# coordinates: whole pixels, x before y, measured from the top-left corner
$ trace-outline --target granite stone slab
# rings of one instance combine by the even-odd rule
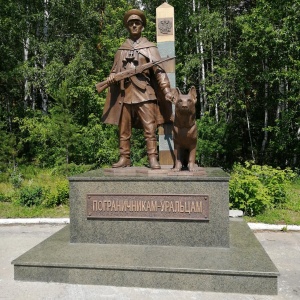
[[[278,271],[252,232],[244,221],[240,219],[234,219],[230,222],[230,244],[229,248],[211,247],[193,247],[142,245],[79,243],[70,243],[70,229],[69,225],[13,261],[16,280],[30,281],[63,282],[70,283],[144,287],[206,291],[259,294],[277,294],[277,283]]]
[[[169,174],[172,170],[151,170],[139,167],[105,170],[101,169],[88,172],[69,178],[70,186],[70,229],[71,235],[70,239],[72,243],[128,244],[133,245],[154,245],[200,247],[229,247],[229,205],[228,186],[229,176],[219,168],[206,168],[199,173],[181,172],[184,176]],[[87,194],[113,194],[124,195],[138,194],[142,200],[144,195],[165,195],[173,195],[178,199],[188,194],[209,195],[209,219],[201,221],[177,220],[165,220],[105,219],[89,219],[87,213]]]

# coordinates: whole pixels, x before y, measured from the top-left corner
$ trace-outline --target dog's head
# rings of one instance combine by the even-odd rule
[[[180,90],[177,88],[172,90],[173,96],[173,102],[175,105],[175,113],[177,109],[178,110],[184,112],[184,111],[192,113],[196,112],[195,111],[195,105],[197,101],[197,96],[196,89],[193,85],[190,89],[188,94],[186,95],[182,94]]]

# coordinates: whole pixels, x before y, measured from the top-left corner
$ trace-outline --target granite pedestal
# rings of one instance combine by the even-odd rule
[[[209,168],[197,175],[176,176],[165,171],[153,172],[139,168],[130,170],[110,171],[96,170],[70,178],[70,224],[60,231],[13,261],[16,280],[35,281],[48,281],[73,283],[177,289],[258,294],[277,294],[277,283],[278,271],[243,219],[229,221],[228,212],[228,176],[220,169]],[[209,195],[209,220],[193,221],[186,220],[118,219],[89,219],[87,215],[86,201],[88,193],[119,194],[122,190],[122,194],[156,195],[180,195],[191,194],[200,195],[204,194]]]
[[[200,247],[229,247],[228,190],[228,183],[229,177],[221,169],[206,169],[205,175],[197,176],[178,175],[168,172],[168,169],[147,172],[148,168],[130,168],[107,171],[99,170],[88,172],[84,174],[70,178],[70,219],[71,243],[85,243],[147,245],[154,245]],[[209,195],[209,215],[208,220],[198,222],[186,220],[164,220],[142,219],[134,220],[130,219],[112,220],[91,220],[87,219],[86,194],[106,194],[127,195],[138,194],[142,200],[144,195],[155,195],[159,198],[169,194],[180,198],[186,195]]]

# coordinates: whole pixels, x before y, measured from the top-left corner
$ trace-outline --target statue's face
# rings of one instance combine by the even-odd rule
[[[139,20],[130,20],[127,27],[131,38],[136,39],[140,37],[143,29],[143,25],[141,21]]]

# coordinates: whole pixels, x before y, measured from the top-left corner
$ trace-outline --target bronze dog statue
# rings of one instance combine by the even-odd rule
[[[195,162],[196,158],[197,136],[196,113],[195,105],[197,101],[197,96],[196,89],[193,85],[189,91],[188,95],[183,95],[178,88],[173,90],[173,102],[175,105],[175,114],[173,124],[173,133],[174,147],[175,163],[173,171],[177,172],[182,170],[187,169],[192,172],[197,170],[197,166]]]

